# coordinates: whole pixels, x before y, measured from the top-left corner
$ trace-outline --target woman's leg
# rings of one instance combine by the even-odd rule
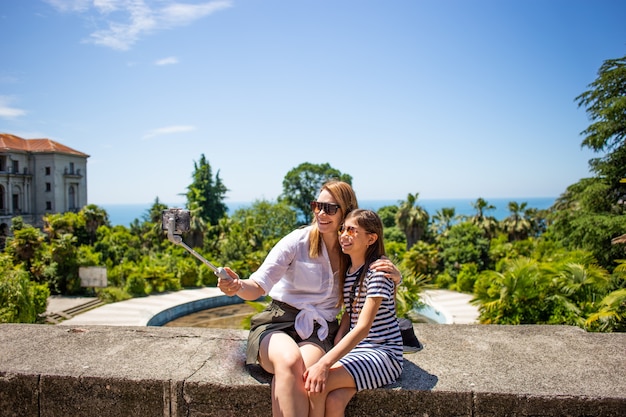
[[[273,332],[263,338],[260,345],[259,356],[259,362],[264,369],[274,375],[272,382],[272,412],[274,417],[308,417],[309,405],[308,395],[304,388],[303,374],[306,368],[306,363],[315,363],[323,354],[322,349],[315,345],[307,344],[301,348],[291,337],[282,332]]]

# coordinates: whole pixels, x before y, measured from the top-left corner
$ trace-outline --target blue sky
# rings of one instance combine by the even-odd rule
[[[87,167],[89,204],[148,204],[157,197],[164,203],[182,202],[196,162],[203,153],[228,188],[227,202],[275,199],[281,192],[285,173],[304,162],[326,163],[353,177],[353,184],[360,200],[404,200],[408,193],[419,193],[419,199],[556,197],[577,180],[589,176],[588,160],[597,155],[581,147],[581,133],[589,124],[586,114],[574,101],[596,77],[603,60],[626,56],[626,2],[619,0],[322,0],[312,1],[282,0],[0,0],[0,131],[26,138],[50,138],[90,155]]]

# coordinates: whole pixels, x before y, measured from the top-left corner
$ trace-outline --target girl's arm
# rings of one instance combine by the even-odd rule
[[[341,318],[339,323],[340,323],[333,345],[334,345],[338,344],[341,339],[348,333],[349,329],[350,319],[347,313],[348,312],[344,312]]]
[[[383,297],[367,297],[362,310],[359,315],[356,326],[350,331],[328,352],[316,363],[307,369],[304,374],[305,382],[305,390],[312,392],[322,392],[325,388],[326,383],[329,371],[332,365],[348,353],[362,340],[368,335],[375,317],[382,302]]]

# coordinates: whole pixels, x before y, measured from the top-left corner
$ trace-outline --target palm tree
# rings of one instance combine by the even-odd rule
[[[453,223],[459,218],[457,217],[455,207],[449,208],[443,208],[437,211],[433,217],[433,221],[431,225],[431,232],[438,237],[445,237]]]
[[[550,281],[548,275],[544,273],[537,261],[526,258],[519,258],[510,262],[506,270],[501,273],[490,270],[483,273],[476,284],[475,289],[475,296],[470,302],[479,305],[481,323],[498,324],[530,324],[546,322],[546,291]]]
[[[469,219],[474,224],[478,226],[485,231],[487,237],[491,238],[495,236],[497,232],[498,224],[497,220],[492,216],[488,216],[484,213],[487,211],[494,210],[496,207],[490,204],[482,198],[478,198],[475,203],[471,203],[472,207],[477,211],[475,215]]]
[[[510,215],[502,221],[502,226],[504,230],[508,235],[510,241],[517,241],[526,239],[530,233],[532,228],[532,224],[528,217],[529,212],[525,209],[528,203],[524,202],[520,204],[512,200],[508,205]]]
[[[400,229],[404,232],[407,242],[407,251],[418,241],[422,238],[429,222],[429,216],[426,210],[422,207],[416,204],[418,199],[419,193],[411,194],[409,193],[406,201],[401,202],[398,212],[396,214],[396,223]]]
[[[586,328],[596,328],[604,332],[622,332],[626,331],[626,288],[621,288],[610,293],[601,300],[599,309],[594,313],[589,316],[585,323]]]
[[[106,211],[98,206],[94,204],[90,204],[82,208],[79,213],[85,220],[85,229],[89,237],[89,244],[92,246],[96,239],[96,231],[100,226],[109,224],[108,215]]]
[[[601,301],[610,291],[613,287],[610,274],[602,267],[592,264],[573,262],[569,262],[558,267],[555,271],[555,282],[557,291],[554,298],[563,309],[563,320],[568,324],[572,324],[584,327],[586,318],[592,314],[597,312]]]
[[[488,210],[494,210],[495,206],[492,205],[482,198],[478,198],[475,203],[471,203],[472,207],[477,210],[477,214],[473,217],[474,219],[481,220],[485,217],[485,213],[484,212]]]
[[[9,249],[19,261],[25,262],[27,270],[29,270],[34,260],[35,255],[44,243],[45,237],[40,230],[30,225],[25,225],[23,228],[13,230],[13,236],[10,240]]]

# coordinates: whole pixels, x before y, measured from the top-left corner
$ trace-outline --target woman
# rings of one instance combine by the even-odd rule
[[[338,335],[341,339],[316,363],[308,368],[304,374],[306,390],[310,392],[310,417],[320,417],[343,416],[348,402],[356,392],[365,389],[374,389],[394,382],[402,372],[403,355],[402,338],[395,311],[395,284],[380,273],[371,270],[370,265],[385,254],[382,222],[375,212],[368,210],[354,210],[346,216],[345,222],[340,231],[340,243],[343,252],[349,256],[349,262],[344,267],[343,294],[344,310]]]
[[[249,279],[241,280],[230,268],[225,268],[233,279],[229,280],[218,279],[218,287],[228,296],[236,295],[247,300],[254,300],[266,294],[272,298],[272,302],[265,311],[253,317],[248,342],[246,364],[259,363],[263,369],[274,375],[272,382],[272,408],[274,416],[307,417],[309,410],[309,401],[302,377],[305,370],[319,360],[325,352],[332,348],[338,325],[336,318],[340,310],[340,283],[338,278],[346,260],[342,255],[337,237],[337,233],[347,213],[357,208],[357,198],[351,186],[343,181],[329,181],[323,185],[317,200],[310,203],[315,216],[312,225],[295,230],[280,240],[270,252],[259,269],[252,274]],[[388,260],[381,260],[377,266],[398,283],[401,278],[398,269]]]

